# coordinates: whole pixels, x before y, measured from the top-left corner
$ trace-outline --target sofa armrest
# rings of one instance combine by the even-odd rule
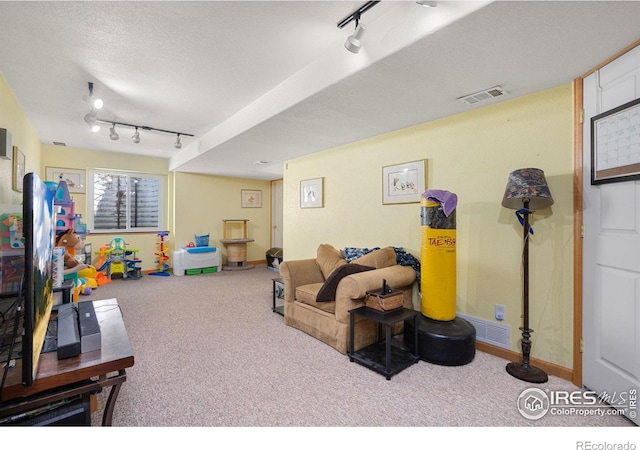
[[[279,269],[281,275],[284,280],[285,302],[293,302],[295,297],[295,289],[300,286],[315,283],[322,283],[325,281],[322,273],[315,259],[306,259],[300,260],[285,261],[280,264]]]
[[[411,287],[416,278],[415,270],[411,267],[399,265],[395,265],[389,267],[353,274],[346,277],[340,281],[336,293],[335,315],[337,320],[344,323],[348,323],[349,317],[349,310],[363,306],[366,292],[381,288],[383,279],[387,279],[387,284],[393,289],[403,290]]]

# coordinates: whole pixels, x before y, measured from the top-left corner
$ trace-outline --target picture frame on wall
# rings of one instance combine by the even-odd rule
[[[591,185],[640,179],[640,99],[636,99],[591,118]]]
[[[392,204],[419,203],[421,194],[426,191],[426,160],[420,160],[400,164],[387,166],[382,167],[383,200],[383,204]]]
[[[323,177],[318,178],[303,180],[300,183],[300,208],[323,208]]]
[[[61,179],[66,181],[69,192],[70,193],[86,194],[86,171],[82,169],[77,169],[53,167],[46,167],[46,180],[58,183]]]
[[[241,189],[241,208],[262,208],[262,190],[253,190]]]
[[[22,193],[23,191],[23,179],[25,175],[25,169],[26,159],[24,153],[21,152],[17,146],[13,146],[13,165],[12,190]]]

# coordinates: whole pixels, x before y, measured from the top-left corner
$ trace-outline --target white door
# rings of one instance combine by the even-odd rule
[[[640,97],[640,46],[634,49],[584,79],[584,104],[585,114],[583,140],[583,209],[584,227],[583,250],[583,387],[599,394],[612,405],[626,411],[624,415],[639,425],[637,396],[640,389],[640,181],[627,181],[591,186],[591,117]]]
[[[283,180],[278,180],[271,183],[271,194],[272,198],[271,205],[271,224],[272,228],[271,239],[271,246],[282,248],[283,244]]]

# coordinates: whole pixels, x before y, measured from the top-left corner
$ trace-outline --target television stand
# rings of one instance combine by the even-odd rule
[[[16,360],[16,366],[9,371],[1,393],[0,420],[28,412],[40,407],[85,394],[92,394],[109,387],[109,394],[103,413],[102,426],[110,426],[115,405],[119,392],[126,379],[126,369],[134,366],[134,356],[121,313],[116,299],[92,301],[100,324],[102,339],[101,349],[84,353],[78,356],[58,361],[56,352],[50,352],[41,355],[35,379],[31,386],[22,385],[22,360]]]

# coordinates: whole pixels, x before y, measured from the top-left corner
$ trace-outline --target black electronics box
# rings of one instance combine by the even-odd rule
[[[101,332],[94,308],[93,302],[89,301],[86,301],[77,303],[79,320],[81,347],[81,352],[84,353],[101,349]]]
[[[81,347],[78,320],[78,313],[75,302],[58,305],[57,324],[57,357],[59,360],[73,357],[79,355],[81,351]]]

